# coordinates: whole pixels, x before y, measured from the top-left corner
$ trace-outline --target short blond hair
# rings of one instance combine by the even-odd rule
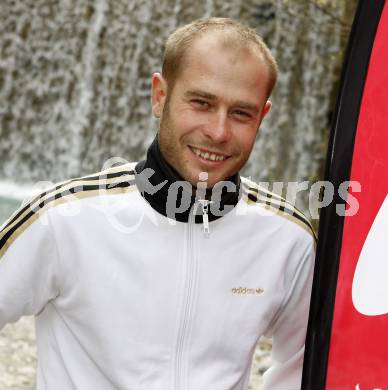
[[[267,45],[254,29],[246,26],[230,18],[226,18],[210,17],[196,20],[175,30],[168,38],[165,45],[162,68],[162,75],[172,90],[173,86],[181,71],[182,65],[187,51],[196,39],[209,33],[214,32],[220,32],[224,33],[223,39],[224,43],[232,45],[254,45],[258,50],[268,68],[269,73],[268,90],[268,96],[269,96],[276,82],[278,73],[278,67],[276,61]]]

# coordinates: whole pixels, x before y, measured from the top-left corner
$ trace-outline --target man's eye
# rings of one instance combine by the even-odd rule
[[[247,112],[239,110],[235,110],[237,111],[234,111],[234,114],[240,117],[245,118],[249,118],[252,116]]]
[[[207,103],[206,101],[199,99],[194,99],[196,100],[192,100],[192,103],[196,106],[200,108],[205,108],[209,107],[208,101]]]

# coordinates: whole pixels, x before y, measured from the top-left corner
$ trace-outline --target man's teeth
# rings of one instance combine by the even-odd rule
[[[204,152],[198,149],[194,148],[192,148],[192,149],[196,155],[201,157],[207,160],[216,161],[221,161],[226,159],[226,157],[212,153]]]

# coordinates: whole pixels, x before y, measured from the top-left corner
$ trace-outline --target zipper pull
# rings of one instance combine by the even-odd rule
[[[208,208],[210,203],[212,203],[212,201],[206,200],[199,200],[202,206],[203,216],[203,224],[205,237],[208,238],[210,235],[210,230],[208,214]]]

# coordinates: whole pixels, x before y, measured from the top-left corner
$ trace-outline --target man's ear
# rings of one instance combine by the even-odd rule
[[[272,102],[269,100],[268,99],[264,106],[262,112],[262,119],[268,114],[271,109],[272,105]]]
[[[162,114],[167,94],[167,82],[160,73],[154,73],[152,76],[152,86],[151,95],[152,113],[156,118],[160,118],[161,114]]]
[[[268,99],[263,107],[261,114],[261,116],[260,120],[258,124],[256,136],[259,134],[259,129],[263,119],[268,114],[271,109],[272,105],[272,102],[269,100]]]

